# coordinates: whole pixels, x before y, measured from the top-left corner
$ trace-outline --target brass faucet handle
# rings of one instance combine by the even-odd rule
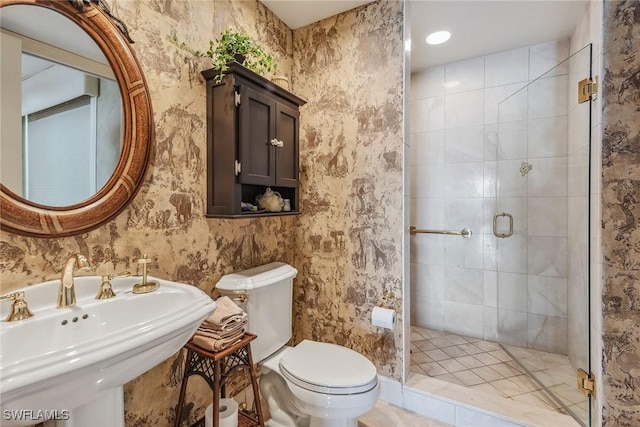
[[[0,297],[0,300],[13,300],[11,311],[5,320],[6,321],[16,321],[26,319],[32,317],[33,313],[29,309],[26,301],[24,291],[12,293]]]
[[[124,272],[108,275],[109,276],[102,276],[103,282],[105,279],[105,277],[107,277],[107,280],[112,280],[112,279],[129,277],[132,274],[128,271],[124,271]]]
[[[25,299],[24,298],[24,292],[16,292],[14,293],[10,293],[3,296],[0,296],[0,301],[9,300],[15,300],[19,298]]]
[[[121,273],[108,275],[102,275],[101,285],[99,290],[95,298],[96,299],[107,299],[115,297],[115,293],[110,282],[113,278],[119,278],[128,277],[130,274],[130,272],[126,271]]]
[[[113,298],[116,295],[112,288],[110,281],[113,275],[103,275],[102,277],[100,289],[95,297],[97,300]]]

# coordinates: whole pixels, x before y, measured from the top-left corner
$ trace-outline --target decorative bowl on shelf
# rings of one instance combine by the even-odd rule
[[[280,193],[276,191],[272,191],[270,187],[267,187],[265,193],[256,197],[257,203],[260,209],[264,209],[268,212],[282,212],[284,205],[284,201]]]

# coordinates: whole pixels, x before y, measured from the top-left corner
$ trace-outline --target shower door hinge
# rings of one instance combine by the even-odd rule
[[[583,103],[596,98],[597,90],[597,77],[593,78],[595,79],[588,78],[581,80],[578,84],[578,103]]]
[[[586,396],[592,396],[595,392],[595,380],[593,376],[582,369],[577,369],[577,388],[580,392]]]

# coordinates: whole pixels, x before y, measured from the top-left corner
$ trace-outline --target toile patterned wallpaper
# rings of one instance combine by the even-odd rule
[[[604,253],[603,272],[603,349],[602,362],[604,371],[602,389],[604,399],[602,411],[603,426],[619,426],[628,427],[640,425],[640,66],[640,2],[636,0],[604,1],[604,35],[603,123],[602,172],[602,237]]]
[[[153,106],[155,126],[155,148],[152,164],[143,186],[131,205],[111,222],[98,229],[78,236],[58,239],[26,238],[3,232],[0,236],[0,292],[5,293],[24,285],[58,277],[67,256],[78,251],[88,256],[95,275],[138,269],[133,259],[145,253],[158,260],[151,268],[151,275],[189,283],[209,292],[223,274],[277,260],[293,264],[300,270],[295,287],[295,340],[308,338],[348,345],[373,360],[381,374],[401,379],[401,321],[394,331],[378,331],[369,324],[372,306],[380,304],[383,290],[393,290],[401,307],[402,125],[402,3],[394,1],[375,3],[293,32],[257,0],[186,1],[146,0],[109,0],[113,15],[125,21],[135,42],[133,47],[147,78]],[[166,38],[171,32],[196,49],[207,49],[208,41],[229,27],[245,30],[279,58],[279,72],[293,82],[293,91],[310,102],[301,111],[301,170],[303,215],[239,220],[205,219],[204,212],[206,193],[206,113],[204,83],[199,73],[208,64],[184,57]],[[124,386],[126,427],[173,426],[184,358],[175,356]],[[203,381],[191,379],[184,413],[191,423],[203,415],[209,392]]]
[[[402,102],[401,2],[378,2],[292,32],[258,1],[110,0],[112,12],[129,26],[137,55],[148,80],[155,114],[156,149],[153,163],[143,187],[130,207],[114,220],[97,230],[74,237],[55,239],[26,238],[2,232],[0,236],[0,293],[57,276],[67,255],[80,251],[88,256],[97,275],[135,269],[132,259],[145,253],[158,259],[152,274],[192,284],[208,292],[224,273],[276,260],[292,263],[300,270],[295,289],[295,340],[309,338],[348,345],[372,359],[381,373],[398,379],[401,374],[401,324],[392,332],[371,328],[369,318],[372,307],[381,303],[382,292],[392,290],[401,304]],[[232,221],[204,219],[206,128],[205,96],[199,71],[207,65],[186,59],[165,38],[173,32],[196,48],[206,48],[208,41],[229,26],[243,29],[266,45],[280,59],[280,73],[292,80],[294,92],[308,100],[301,117],[301,171],[303,216]],[[603,316],[603,424],[607,426],[640,426],[640,284],[639,225],[640,106],[640,2],[632,0],[605,1],[603,177],[602,198],[604,263]],[[172,425],[183,360],[175,356],[125,386],[126,426],[131,427]],[[187,412],[192,420],[205,411],[196,386],[190,382]]]
[[[354,349],[372,360],[382,375],[402,380],[402,327],[401,298],[402,294],[403,142],[403,6],[401,1],[382,1],[350,11],[294,31],[293,42],[293,90],[308,101],[301,119],[301,205],[304,211],[296,225],[296,266],[300,272],[294,292],[295,340],[308,339],[337,343]],[[394,331],[371,326],[371,311],[375,305],[384,305],[383,294],[390,290],[396,297],[399,318]]]
[[[258,1],[211,1],[109,0],[112,13],[126,23],[135,42],[132,46],[140,62],[150,89],[155,122],[155,148],[152,164],[143,186],[131,205],[114,220],[99,229],[74,237],[55,239],[26,238],[3,232],[0,238],[0,291],[4,293],[27,284],[58,277],[66,259],[72,253],[80,252],[88,256],[95,275],[138,269],[133,259],[145,253],[157,260],[157,264],[150,267],[150,274],[192,284],[209,293],[221,276],[230,272],[278,260],[294,264],[293,246],[288,243],[294,240],[294,218],[289,216],[241,220],[218,220],[204,218],[206,194],[206,110],[204,84],[199,72],[208,65],[184,57],[166,38],[172,32],[195,48],[206,49],[210,40],[229,27],[244,30],[261,42],[279,59],[279,74],[291,77],[292,55],[292,32]],[[125,386],[125,414],[127,427],[169,426],[173,424],[183,367],[182,357],[173,357]],[[207,386],[199,379],[190,381],[187,402],[195,402],[184,408],[191,421],[204,414],[204,399],[211,398]]]

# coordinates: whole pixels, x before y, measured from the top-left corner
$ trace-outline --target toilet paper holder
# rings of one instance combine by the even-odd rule
[[[372,325],[383,329],[394,330],[396,323],[396,300],[394,292],[388,289],[383,291],[382,296],[382,301],[380,306],[374,306],[372,310],[371,318]]]
[[[382,298],[383,304],[382,302],[382,307],[384,308],[395,309],[396,302],[396,298],[394,293],[392,290],[388,289],[383,291]]]

